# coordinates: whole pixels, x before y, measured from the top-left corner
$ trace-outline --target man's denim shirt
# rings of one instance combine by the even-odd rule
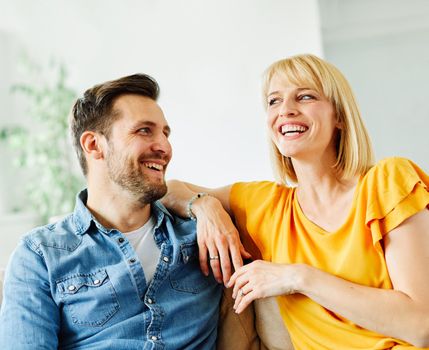
[[[0,349],[121,349],[214,349],[217,335],[218,314],[221,289],[212,276],[205,277],[199,269],[195,222],[173,217],[158,201],[152,205],[152,214],[156,219],[154,238],[160,250],[160,257],[153,280],[147,284],[141,264],[134,250],[124,234],[114,229],[109,230],[100,225],[85,206],[87,195],[86,189],[78,195],[75,211],[60,222],[35,229],[25,236],[13,254],[5,278],[3,303],[0,315]]]

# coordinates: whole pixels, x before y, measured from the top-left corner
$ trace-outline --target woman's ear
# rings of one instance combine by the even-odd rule
[[[91,131],[84,131],[80,138],[80,143],[83,150],[87,158],[98,159],[104,159],[104,153],[105,137],[99,133]]]

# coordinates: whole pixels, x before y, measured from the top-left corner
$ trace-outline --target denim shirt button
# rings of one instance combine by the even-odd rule
[[[153,304],[154,301],[150,298],[147,299],[148,304]]]
[[[131,258],[129,261],[130,264],[132,264],[136,262],[136,259],[135,258]]]
[[[158,337],[156,336],[151,336],[151,340],[154,341],[158,340]]]
[[[68,288],[69,291],[73,291],[77,288],[73,285],[70,285]]]
[[[124,242],[126,240],[122,237],[121,236],[118,240],[118,244],[119,242],[120,244]]]
[[[100,284],[101,281],[98,279],[97,279],[93,281],[94,285],[96,285]]]
[[[169,262],[169,258],[166,256],[164,256],[163,259],[163,261],[168,263]]]

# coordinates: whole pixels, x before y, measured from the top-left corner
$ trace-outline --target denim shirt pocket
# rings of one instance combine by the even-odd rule
[[[67,276],[57,281],[57,289],[64,304],[64,309],[65,317],[71,319],[73,324],[93,327],[102,326],[119,311],[119,305],[116,293],[105,269],[101,269],[91,273],[80,273]]]
[[[173,289],[183,292],[197,294],[207,287],[211,284],[216,282],[211,275],[207,277],[202,274],[199,263],[198,248],[197,244],[193,242],[194,243],[185,243],[180,246],[181,256],[182,260],[176,270],[170,274],[170,283]]]

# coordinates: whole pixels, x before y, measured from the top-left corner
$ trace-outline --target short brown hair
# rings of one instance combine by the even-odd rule
[[[107,138],[109,137],[112,124],[119,116],[112,113],[112,109],[115,99],[120,96],[126,94],[136,94],[144,96],[156,101],[159,95],[159,86],[155,79],[145,74],[135,74],[99,84],[85,91],[83,97],[78,98],[73,107],[70,120],[70,128],[72,140],[77,154],[78,159],[84,175],[87,175],[88,169],[86,159],[80,144],[80,138],[84,131],[89,131],[99,132]]]
[[[267,98],[269,86],[272,78],[276,75],[285,78],[294,85],[305,85],[324,95],[331,102],[335,109],[337,121],[343,126],[339,131],[339,137],[337,145],[337,158],[334,167],[339,178],[346,179],[358,175],[364,175],[374,162],[374,155],[368,133],[361,117],[360,112],[350,85],[342,73],[331,64],[311,54],[302,54],[274,62],[265,72],[263,84],[264,107],[267,108]],[[285,184],[296,183],[297,179],[291,158],[283,156],[274,143],[270,140],[275,175],[278,182]]]

